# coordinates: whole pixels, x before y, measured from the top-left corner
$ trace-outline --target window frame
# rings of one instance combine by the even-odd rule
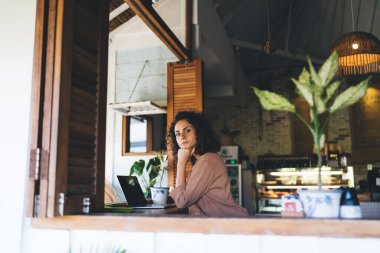
[[[71,98],[72,74],[76,69],[71,67],[74,61],[80,62],[87,72],[98,74],[97,79],[88,80],[97,84],[95,131],[96,138],[93,193],[90,197],[92,211],[101,211],[104,207],[105,145],[107,80],[108,36],[108,1],[99,1],[94,5],[82,0],[75,2],[67,0],[37,0],[36,33],[33,85],[32,133],[30,150],[31,156],[29,174],[29,201],[26,215],[30,217],[48,218],[82,212],[83,198],[81,194],[72,196],[66,195],[70,178],[68,174],[68,168],[70,149],[69,144],[70,133],[73,129],[86,132],[85,126],[72,125],[69,117],[70,107],[67,103]],[[144,17],[145,22],[150,22],[148,26],[165,37],[165,44],[172,50],[176,50],[177,54],[182,55],[182,60],[188,59],[188,50],[184,47],[161,19],[151,6],[146,6],[140,1],[134,1],[133,5],[138,4],[140,12],[136,15]],[[78,50],[73,43],[78,39],[78,34],[74,34],[75,20],[71,19],[76,11],[89,11],[77,19],[86,19],[86,14],[95,15],[90,17],[99,22],[95,29],[86,29],[86,40],[78,40],[85,45],[96,39],[96,49],[86,47],[87,50],[97,50],[95,62],[90,60],[92,56]],[[36,201],[36,196],[42,192],[47,196]],[[83,24],[79,24],[83,29],[90,20],[85,20]],[[80,10],[73,10],[77,3]],[[168,116],[166,121],[171,122],[172,118]],[[65,204],[64,209],[60,209],[61,203]],[[34,212],[41,207],[42,212]],[[76,54],[74,59],[73,52],[77,50]],[[80,81],[87,78],[82,76]],[[83,82],[84,87],[89,83]],[[94,68],[94,64],[101,64]],[[82,177],[77,179],[88,180]],[[187,27],[191,24],[187,21]],[[83,100],[78,102],[83,104]]]
[[[100,229],[130,231],[143,231],[162,232],[164,227],[166,232],[218,233],[241,234],[264,234],[291,235],[327,236],[370,237],[380,237],[380,220],[326,220],[322,221],[310,219],[276,219],[270,218],[250,219],[244,218],[240,219],[232,218],[186,218],[173,216],[169,218],[153,217],[140,217],[125,215],[111,216],[97,215],[66,215],[59,217],[45,215],[31,219],[32,228],[57,229]],[[47,33],[46,25],[48,18],[45,14],[47,10],[45,5],[49,0],[37,0],[36,37],[33,77],[33,107],[31,119],[32,123],[30,152],[31,151],[28,200],[27,216],[31,217],[34,204],[34,193],[38,184],[34,181],[36,170],[34,165],[38,159],[42,167],[48,165],[49,146],[41,149],[39,157],[36,151],[42,141],[39,130],[45,127],[41,119],[41,115],[44,109],[44,94],[47,84],[46,79],[48,74],[50,79],[62,77],[53,75],[53,71],[47,71],[48,68],[53,69],[53,57],[49,57],[46,50],[46,45],[42,39]],[[50,0],[51,3],[63,4],[64,0]],[[168,116],[168,123],[172,120],[174,112]],[[44,183],[50,183],[52,187],[56,187],[56,181]],[[107,47],[107,40],[99,42]],[[102,52],[102,58],[106,57],[106,52]],[[101,146],[96,152],[102,152]],[[229,222],[220,223],[221,219]],[[349,229],[353,227],[360,228],[355,230]],[[49,169],[42,173],[50,173]],[[102,82],[107,77],[102,76]],[[99,191],[105,192],[98,187]],[[179,222],[183,226],[178,226]],[[105,146],[102,151],[105,152]]]
[[[147,136],[146,143],[146,152],[130,152],[130,119],[132,116],[123,115],[122,118],[122,151],[121,155],[124,156],[137,156],[149,154],[153,154],[153,122],[152,118],[145,116],[139,116],[142,118],[146,120],[147,121],[146,138]]]

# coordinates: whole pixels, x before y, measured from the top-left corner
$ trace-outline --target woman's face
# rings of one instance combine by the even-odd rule
[[[195,129],[187,120],[183,119],[183,120],[178,121],[175,126],[174,131],[176,138],[177,144],[178,144],[180,148],[191,148],[195,146],[196,144],[196,133]]]

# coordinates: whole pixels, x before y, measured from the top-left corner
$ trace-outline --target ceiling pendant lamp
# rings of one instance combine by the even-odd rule
[[[339,74],[344,75],[360,75],[372,73],[376,72],[380,72],[380,42],[378,38],[371,33],[355,31],[344,35],[337,40],[333,45],[331,51],[337,51],[339,58]],[[351,1],[351,9],[352,13],[353,31],[354,29],[354,20],[353,13],[352,0]]]
[[[339,56],[339,74],[344,75],[358,75],[372,73],[380,71],[380,43],[376,36],[372,34],[364,32],[353,32],[344,35],[335,42],[333,46],[332,51],[337,51]]]

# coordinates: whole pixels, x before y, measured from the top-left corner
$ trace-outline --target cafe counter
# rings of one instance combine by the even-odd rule
[[[219,218],[197,217],[189,217],[189,215],[174,212],[170,213],[165,213],[162,211],[150,211],[141,213],[119,214],[111,213],[103,214],[79,215],[70,215],[52,218],[32,218],[31,223],[32,227],[37,228],[71,230],[80,229],[103,230],[109,230],[137,232],[168,232],[191,233],[216,234],[277,235],[300,236],[341,237],[354,237],[361,238],[365,237],[380,238],[380,220],[376,219],[317,219],[295,218],[286,218],[258,215],[247,218]]]

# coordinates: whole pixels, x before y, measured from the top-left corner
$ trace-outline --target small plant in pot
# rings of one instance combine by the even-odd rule
[[[304,206],[305,215],[308,217],[328,218],[339,217],[339,203],[341,192],[337,190],[336,191],[330,190],[322,191],[322,151],[325,141],[325,130],[331,115],[337,111],[346,108],[355,103],[365,95],[368,87],[369,78],[355,85],[350,87],[339,94],[335,94],[342,82],[334,79],[339,67],[338,54],[334,51],[317,72],[308,57],[309,71],[305,67],[297,79],[291,78],[296,88],[296,92],[305,99],[309,106],[311,120],[309,122],[298,113],[294,104],[284,97],[273,92],[261,90],[253,86],[253,91],[259,99],[260,103],[265,110],[272,110],[287,111],[292,113],[302,121],[312,135],[315,148],[318,158],[317,164],[318,172],[318,191],[306,190],[298,191]],[[330,210],[334,200],[338,200],[338,205],[337,210]],[[326,118],[322,120],[322,114],[327,114]]]
[[[167,202],[168,195],[169,191],[169,187],[165,186],[162,186],[162,183],[165,172],[167,172],[168,171],[167,156],[166,157],[163,150],[159,153],[155,152],[157,160],[158,158],[160,162],[160,172],[158,176],[158,182],[154,185],[150,187],[151,191],[151,195],[153,203],[154,204],[166,204]]]
[[[131,167],[129,175],[138,177],[140,182],[144,188],[145,197],[148,197],[150,194],[154,204],[165,204],[167,199],[168,192],[169,188],[162,186],[163,180],[165,174],[168,170],[167,161],[167,157],[163,151],[159,152],[155,152],[155,157],[149,159],[149,160],[145,167],[145,160],[141,159],[137,161],[135,161]],[[158,203],[164,201],[165,203]]]

